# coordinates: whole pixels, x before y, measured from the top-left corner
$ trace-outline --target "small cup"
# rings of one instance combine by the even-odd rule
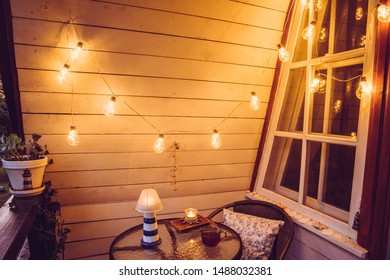
[[[202,242],[207,246],[215,246],[220,242],[221,238],[221,232],[222,230],[220,228],[212,226],[207,226],[203,228],[202,227],[201,232]]]

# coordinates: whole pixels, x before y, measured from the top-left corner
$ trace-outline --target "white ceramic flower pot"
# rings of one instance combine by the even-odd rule
[[[6,171],[10,181],[12,188],[10,192],[16,196],[23,196],[36,195],[42,192],[44,188],[42,185],[45,168],[48,162],[47,156],[37,160],[15,161],[10,161],[2,160],[2,166]]]

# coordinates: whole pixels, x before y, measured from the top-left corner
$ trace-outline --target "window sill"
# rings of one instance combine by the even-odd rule
[[[248,192],[246,195],[247,198],[255,200],[263,200],[277,205],[282,207],[290,216],[294,222],[300,226],[321,237],[338,246],[344,250],[362,259],[366,259],[368,251],[359,245],[358,246],[357,242],[349,237],[330,228],[317,221],[316,221],[288,208],[280,203],[271,200],[255,192]]]

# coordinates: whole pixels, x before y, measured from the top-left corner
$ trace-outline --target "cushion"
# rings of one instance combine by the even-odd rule
[[[243,260],[264,260],[268,259],[271,253],[274,241],[285,221],[276,220],[272,220],[260,217],[234,212],[225,208],[223,211],[224,224],[236,231],[241,237],[243,245],[243,250],[241,258]]]

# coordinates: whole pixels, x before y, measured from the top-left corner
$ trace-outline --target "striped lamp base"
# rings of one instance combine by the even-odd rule
[[[156,218],[156,214],[154,212],[152,213],[144,213],[143,234],[143,238],[141,241],[141,245],[144,247],[153,247],[161,243],[161,240],[158,233],[158,227]]]

